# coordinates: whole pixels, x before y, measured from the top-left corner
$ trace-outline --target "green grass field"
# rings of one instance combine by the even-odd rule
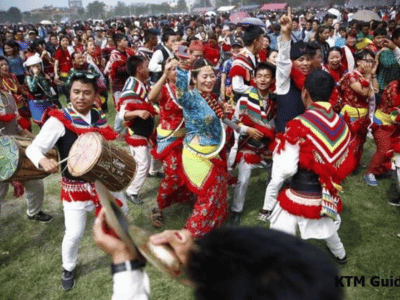
[[[44,210],[54,216],[53,222],[45,225],[26,219],[26,206],[24,198],[14,199],[10,191],[3,206],[0,217],[0,299],[14,300],[43,299],[110,299],[112,292],[112,279],[109,266],[111,260],[94,245],[91,230],[94,219],[93,214],[89,214],[86,232],[80,247],[77,271],[77,280],[75,288],[67,293],[61,289],[61,244],[64,232],[62,205],[59,197],[60,191],[60,173],[45,178],[45,193]],[[359,285],[346,288],[346,299],[400,299],[400,287],[375,287],[370,284],[370,277],[377,276],[384,278],[400,278],[400,239],[395,236],[400,230],[399,222],[400,218],[398,209],[387,204],[387,199],[397,197],[393,177],[379,179],[379,187],[370,187],[365,184],[362,175],[374,150],[374,142],[369,139],[365,146],[362,169],[358,174],[347,179],[343,196],[344,208],[342,215],[342,225],[339,232],[346,249],[349,260],[346,265],[339,267],[343,276],[365,276],[365,287]],[[140,207],[129,203],[128,217],[131,222],[152,232],[156,232],[166,229],[178,229],[182,227],[191,210],[190,204],[179,204],[167,209],[164,228],[156,230],[152,227],[149,217],[150,209],[156,205],[155,200],[159,183],[159,179],[147,178],[141,194],[146,203]],[[247,200],[241,224],[248,226],[260,226],[268,230],[268,224],[257,220],[258,211],[262,207],[268,173],[263,170],[255,170],[247,194]],[[152,299],[174,300],[193,299],[192,290],[182,286],[162,275],[149,264],[146,268],[151,280],[151,293]],[[111,108],[108,115],[111,124],[116,112]],[[325,250],[325,243],[318,241],[310,242]],[[232,201],[233,189],[230,189],[228,201]],[[332,281],[332,289],[336,285]]]

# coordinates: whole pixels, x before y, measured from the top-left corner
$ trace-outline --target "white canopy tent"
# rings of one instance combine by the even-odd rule
[[[236,6],[223,6],[219,7],[217,11],[221,12],[225,12],[233,10],[235,7]]]

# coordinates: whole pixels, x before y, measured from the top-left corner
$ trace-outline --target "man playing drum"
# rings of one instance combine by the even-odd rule
[[[58,149],[60,154],[60,160],[64,161],[68,157],[71,147],[80,134],[96,131],[101,134],[106,140],[115,139],[117,135],[107,124],[104,113],[92,107],[97,93],[97,86],[93,74],[83,73],[71,79],[70,102],[68,106],[62,110],[53,110],[48,114],[52,117],[46,121],[41,130],[27,151],[27,156],[37,167],[41,167],[46,171],[52,173],[58,172],[58,165],[55,160],[46,158],[44,154],[55,145]],[[87,212],[100,207],[97,194],[94,189],[94,184],[72,176],[67,169],[67,162],[62,162],[62,186],[61,197],[63,204],[65,223],[65,233],[62,245],[62,258],[63,264],[62,287],[67,290],[72,289],[75,281],[74,272],[77,260],[79,243],[83,235],[86,223]]]
[[[17,106],[13,96],[9,93],[4,93],[0,91],[0,135],[19,136],[32,136],[26,129],[22,129],[17,122],[19,116]],[[41,210],[43,202],[44,191],[43,182],[40,178],[37,180],[33,180],[25,181],[22,183],[26,191],[27,213],[28,219],[46,223],[51,222],[53,218],[49,215],[42,212]],[[1,203],[5,200],[9,187],[9,183],[0,181],[0,212],[1,210]],[[0,165],[4,168],[2,160],[3,157],[0,157]]]

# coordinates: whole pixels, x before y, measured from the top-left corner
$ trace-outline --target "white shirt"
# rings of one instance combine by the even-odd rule
[[[50,149],[55,145],[59,138],[65,135],[65,127],[61,121],[54,117],[50,117],[45,123],[41,129],[39,133],[35,138],[30,146],[26,150],[26,154],[27,156],[38,169],[39,167],[39,162]],[[83,210],[88,211],[92,211],[95,207],[91,199],[83,200],[81,201],[63,201],[64,209]],[[86,123],[91,124],[91,113],[89,112],[88,114],[84,115],[78,113],[83,119]],[[88,183],[87,188],[89,189],[91,188]]]
[[[45,123],[41,129],[39,133],[35,138],[30,146],[26,150],[26,154],[27,156],[38,169],[39,167],[39,162],[51,148],[55,145],[59,138],[65,135],[65,127],[61,121],[54,117],[50,117]],[[78,114],[83,118],[83,120],[89,124],[91,124],[91,113],[90,112],[85,115]]]
[[[276,64],[277,68],[276,73],[276,95],[284,95],[288,93],[290,88],[290,75],[292,67],[292,62],[290,58],[291,41],[282,41],[281,35],[278,39],[278,55]]]
[[[236,75],[238,76],[233,76],[232,81],[232,85],[233,91],[240,94],[244,94],[253,87],[245,84],[244,85],[244,81],[243,77]],[[253,53],[245,47],[243,51],[246,51],[248,55],[253,63],[254,66],[256,66],[256,59]]]
[[[162,51],[159,49],[155,51],[149,63],[149,67],[148,67],[150,72],[161,72],[162,70],[162,65],[161,65],[164,60],[164,57]],[[168,53],[170,58],[174,58],[174,54],[166,47],[162,44],[162,47],[164,47]]]
[[[132,271],[119,272],[113,275],[113,291],[112,300],[148,300],[150,297],[150,284],[148,276],[144,270],[136,270]]]
[[[265,199],[265,203],[276,203],[276,199],[281,188],[285,180],[295,175],[298,169],[299,156],[300,148],[297,144],[293,145],[289,143],[285,143],[285,149],[281,150],[279,154],[275,151],[273,154],[273,162],[271,178],[266,191]],[[271,210],[272,206],[267,209]]]
[[[400,48],[398,47],[397,47],[393,50],[392,51],[395,57],[399,64],[400,64]]]

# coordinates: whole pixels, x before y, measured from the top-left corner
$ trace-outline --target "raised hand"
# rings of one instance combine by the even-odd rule
[[[168,77],[170,73],[172,69],[172,68],[176,67],[178,65],[178,61],[175,59],[168,59],[167,64],[166,63],[164,71]]]
[[[287,15],[285,14],[280,18],[279,22],[281,26],[281,31],[283,35],[290,38],[290,37],[292,30],[293,23],[292,22],[292,12],[291,7],[288,7]]]

